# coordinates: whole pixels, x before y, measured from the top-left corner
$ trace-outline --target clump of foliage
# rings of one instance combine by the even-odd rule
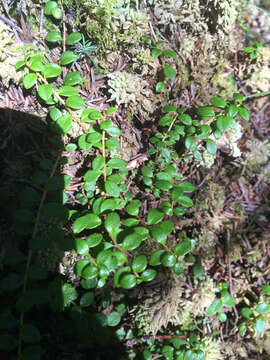
[[[209,106],[201,106],[194,112],[163,102],[163,113],[158,122],[158,130],[150,139],[151,146],[148,151],[150,161],[137,172],[138,181],[146,194],[162,200],[156,208],[147,209],[145,217],[142,211],[142,200],[129,192],[126,180],[130,170],[126,161],[114,156],[114,151],[120,147],[121,130],[115,125],[116,108],[110,107],[103,112],[87,107],[79,91],[84,81],[79,73],[71,70],[74,62],[79,61],[81,54],[98,49],[83,39],[82,33],[74,32],[66,36],[66,45],[72,47],[61,54],[58,63],[50,62],[42,55],[28,55],[16,64],[17,71],[23,68],[29,70],[23,79],[23,87],[29,91],[35,88],[37,100],[44,106],[49,106],[50,128],[63,139],[55,140],[54,161],[47,159],[42,164],[42,170],[33,174],[30,184],[37,185],[41,192],[25,187],[19,194],[20,204],[14,215],[14,229],[21,245],[16,250],[12,249],[5,255],[4,264],[7,270],[0,284],[0,295],[14,297],[14,303],[5,301],[5,310],[0,313],[0,350],[17,355],[17,359],[41,359],[47,349],[42,347],[42,333],[35,312],[44,306],[48,311],[66,315],[65,323],[75,329],[77,338],[84,340],[92,335],[96,341],[104,342],[113,334],[109,329],[118,327],[113,333],[121,340],[127,340],[127,331],[120,325],[126,313],[126,293],[144,283],[153,282],[162,267],[171,270],[176,277],[184,273],[184,262],[196,247],[196,241],[182,232],[177,232],[173,216],[184,216],[194,204],[192,198],[195,188],[195,184],[183,179],[178,165],[193,159],[201,159],[201,150],[206,149],[211,155],[217,152],[216,140],[228,129],[235,127],[238,114],[243,120],[249,121],[249,114],[242,95],[237,93],[228,101],[218,96],[211,98]],[[160,354],[166,359],[205,360],[205,343],[194,333],[195,327],[185,332],[179,331],[161,346],[149,341],[143,352],[144,359],[151,359],[153,352]],[[56,243],[58,248],[64,250],[75,249],[78,256],[74,271],[79,283],[76,287],[58,275],[52,279],[49,273],[34,260],[39,252],[52,243]],[[82,177],[84,183],[76,195],[79,205],[71,209],[64,204],[69,200],[64,190],[71,183],[71,176],[56,174],[57,166],[70,160],[61,155],[63,149],[70,153],[78,149],[83,152],[94,150]],[[170,49],[161,49],[162,42],[157,42],[152,49],[152,55],[161,59],[164,80],[158,82],[155,89],[158,98],[167,92],[167,84],[176,77],[176,69],[166,63],[166,57],[176,60],[177,54]],[[220,289],[220,297],[208,307],[206,313],[210,316],[217,316],[221,322],[227,319],[223,306],[232,307],[236,304],[224,283]],[[48,1],[44,13],[58,20],[63,16],[56,2]],[[67,143],[67,135],[75,122],[84,130],[75,143]],[[255,331],[262,317],[251,310],[243,313],[245,321],[241,328],[249,328],[249,319],[256,322]],[[61,32],[49,32],[44,41],[58,45],[62,40]],[[158,249],[149,254],[141,251],[143,243],[154,244]],[[114,310],[107,312],[96,312],[98,301],[102,310],[115,303]],[[264,303],[254,309],[260,314],[264,314],[269,305]],[[40,230],[41,222],[45,220],[51,224],[51,228]],[[110,297],[112,287],[115,292],[116,301]],[[61,78],[65,66],[65,78]],[[183,144],[183,148],[178,147],[179,142]],[[269,292],[268,286],[264,291]],[[90,57],[94,66],[94,59]]]

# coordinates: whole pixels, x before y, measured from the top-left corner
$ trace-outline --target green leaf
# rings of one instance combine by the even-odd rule
[[[91,292],[87,292],[83,294],[80,300],[80,306],[83,307],[87,307],[91,305],[92,305],[92,304],[94,300],[94,294]]]
[[[102,234],[98,233],[94,233],[87,237],[85,241],[87,242],[89,248],[95,247],[101,243],[103,239],[103,238]]]
[[[176,263],[176,256],[172,254],[164,254],[166,255],[162,256],[161,262],[163,266],[168,267],[173,267]]]
[[[122,244],[122,248],[125,250],[133,250],[137,248],[141,245],[142,240],[143,240],[141,235],[135,232],[136,233],[129,234],[131,235],[126,236]]]
[[[137,255],[134,259],[132,263],[132,268],[134,272],[139,273],[145,270],[147,266],[147,259],[145,255]]]
[[[241,309],[241,313],[243,317],[246,317],[244,318],[248,319],[252,318],[253,314],[253,313],[250,308],[246,307],[245,307]]]
[[[108,195],[114,197],[119,197],[120,193],[120,189],[118,185],[112,181],[108,180],[105,183],[105,190],[107,194]]]
[[[162,180],[157,180],[155,184],[156,186],[156,188],[166,191],[170,190],[172,187],[172,181]]]
[[[176,110],[177,110],[175,106],[171,105],[166,105],[165,107],[164,105],[163,111],[166,112],[176,112]]]
[[[127,257],[123,252],[119,251],[114,251],[114,257],[116,258],[117,262],[117,266],[121,266],[126,263],[127,263]]]
[[[232,118],[233,118],[237,115],[238,111],[238,107],[236,105],[232,104],[233,105],[230,105],[227,111],[227,115]]]
[[[213,316],[222,309],[223,304],[221,299],[219,299],[215,300],[209,307],[208,306],[206,310],[207,314],[208,314]]]
[[[113,326],[117,326],[120,322],[121,321],[121,317],[119,313],[117,312],[111,312],[107,317],[107,325],[113,327]]]
[[[167,77],[169,79],[173,80],[176,76],[176,72],[172,67],[167,64],[165,64],[163,69],[165,77]]]
[[[75,95],[67,98],[66,102],[66,106],[67,106],[73,109],[81,109],[85,107],[86,105],[82,98],[80,96],[76,95]]]
[[[219,312],[219,319],[221,322],[225,322],[227,319],[227,315],[225,313],[221,312],[220,314]]]
[[[22,338],[24,342],[29,343],[39,342],[41,339],[40,333],[37,327],[34,326],[30,324],[24,324],[22,328]]]
[[[257,305],[255,309],[258,313],[262,314],[265,314],[269,312],[270,308],[270,305],[266,303],[263,303],[259,304],[258,307]]]
[[[234,93],[233,96],[233,98],[236,102],[241,103],[242,103],[244,98],[242,94],[238,93]]]
[[[153,48],[152,51],[152,56],[153,58],[157,58],[162,54],[162,50],[158,48]]]
[[[185,145],[186,149],[192,151],[192,152],[196,150],[197,147],[195,139],[193,136],[187,136],[185,139]]]
[[[164,217],[164,213],[161,211],[157,209],[151,209],[148,213],[147,217],[147,221],[148,225],[154,225],[160,222]]]
[[[171,49],[167,49],[163,51],[163,55],[167,56],[173,59],[178,59],[178,55],[172,50]]]
[[[46,101],[52,96],[53,92],[53,88],[51,84],[43,84],[38,87],[38,93],[41,98],[45,101]]]
[[[62,71],[62,68],[57,64],[53,63],[49,63],[45,65],[42,71],[43,76],[47,79],[48,78],[52,78],[56,77],[60,75]]]
[[[98,170],[88,170],[84,176],[84,180],[87,182],[91,183],[96,182],[96,181],[102,173],[102,171]]]
[[[117,108],[113,107],[111,107],[106,110],[106,114],[109,115],[114,113],[117,112]]]
[[[195,186],[191,184],[191,183],[187,181],[184,181],[176,185],[176,188],[180,190],[184,193],[191,193],[195,190]]]
[[[206,106],[204,107],[200,107],[197,112],[199,116],[204,117],[211,117],[215,116],[215,113],[213,108],[211,107]]]
[[[78,89],[71,86],[63,86],[58,89],[58,93],[60,96],[64,96],[68,97],[72,96],[77,95],[79,91],[78,90]]]
[[[73,230],[75,234],[79,233],[85,229],[92,229],[97,227],[101,225],[101,219],[96,215],[91,213],[86,215],[85,215],[76,219],[73,225]]]
[[[51,42],[57,42],[62,40],[62,37],[60,32],[56,31],[50,31],[52,32],[48,32],[45,38],[46,41]]]
[[[233,119],[231,117],[222,115],[217,118],[217,128],[222,132],[226,131],[231,125],[233,121]]]
[[[192,251],[193,247],[191,239],[187,238],[186,238],[183,240],[175,246],[174,251],[174,253],[178,256],[184,256],[191,251]]]
[[[162,347],[162,354],[166,360],[173,360],[174,358],[174,348],[172,346],[166,345]]]
[[[249,121],[250,117],[249,111],[247,109],[243,108],[238,108],[238,112],[241,117],[246,121]]]
[[[210,103],[214,106],[218,108],[225,108],[227,105],[226,101],[221,97],[214,97],[210,99]]]
[[[83,270],[86,266],[87,265],[90,263],[90,259],[88,258],[85,258],[78,260],[75,265],[75,273],[77,276],[81,276]]]
[[[56,123],[58,127],[57,131],[58,130],[64,134],[65,134],[71,129],[72,125],[72,118],[70,114],[66,114],[57,119]]]
[[[119,137],[121,135],[121,131],[118,127],[112,126],[110,128],[106,130],[106,133],[113,137]]]
[[[187,125],[192,125],[192,118],[187,114],[182,114],[178,115],[178,119],[184,124]]]
[[[26,65],[26,62],[23,60],[19,60],[21,61],[16,62],[15,67],[16,71],[18,71],[18,70]]]
[[[62,17],[62,12],[60,8],[58,7],[54,8],[52,10],[52,15],[55,19],[60,20]]]
[[[116,212],[112,212],[108,214],[105,220],[105,226],[106,230],[110,233],[119,228],[120,224],[120,217]]]
[[[78,43],[82,38],[82,34],[79,32],[74,32],[70,34],[66,37],[66,43],[67,45],[71,45],[75,43]]]
[[[37,56],[32,56],[29,60],[29,68],[34,71],[39,71],[43,70],[44,65],[43,64],[44,58],[43,56],[35,55]]]
[[[90,279],[92,279],[98,276],[98,268],[92,264],[89,264],[89,265],[85,267],[82,271],[82,277],[89,280]]]
[[[108,166],[114,169],[119,169],[123,167],[126,167],[127,162],[119,158],[113,158],[108,161],[107,166]]]
[[[74,240],[75,244],[75,249],[78,254],[83,255],[84,255],[88,253],[89,248],[88,244],[86,240],[79,238],[77,238]]]
[[[165,243],[168,235],[171,233],[174,227],[173,223],[170,221],[165,221],[161,224],[156,226],[151,230],[152,236],[158,243]]]
[[[264,330],[266,325],[266,322],[262,316],[260,317],[259,317],[253,325],[254,329],[257,334],[261,334]]]
[[[99,143],[100,143],[100,142],[102,138],[102,134],[98,132],[95,131],[91,133],[87,136],[87,142],[91,143],[91,144],[95,145]]]
[[[156,85],[155,89],[157,93],[163,92],[164,93],[167,91],[165,87],[165,86],[164,82],[158,82]]]
[[[227,291],[229,290],[223,289],[221,292],[221,294],[223,302],[226,306],[231,307],[235,306],[235,300],[231,297],[229,292]]]
[[[82,77],[78,74],[80,73],[74,72],[69,72],[66,76],[64,81],[64,85],[69,85],[71,86],[81,83],[82,79]]]
[[[262,290],[265,295],[270,295],[270,285],[268,284],[264,284],[266,285],[262,285]]]
[[[176,201],[181,205],[185,207],[192,207],[194,204],[192,200],[192,199],[187,196],[183,195],[176,197]]]
[[[132,201],[126,206],[126,210],[129,215],[136,216],[139,214],[140,206],[141,206],[141,202],[138,200],[134,200]]]
[[[24,76],[23,80],[23,84],[26,89],[29,89],[34,86],[37,80],[37,75],[33,73],[30,73],[25,76]]]
[[[52,11],[53,9],[58,7],[57,2],[55,1],[49,1],[45,4],[44,11],[45,15],[52,15]]]
[[[54,107],[55,108],[51,108],[49,112],[50,116],[53,121],[57,121],[62,115],[62,113],[58,108]]]
[[[157,266],[161,264],[161,260],[163,256],[166,252],[165,250],[158,250],[153,252],[150,258],[149,264],[152,266]]]
[[[130,289],[136,286],[137,284],[136,280],[136,276],[134,274],[128,273],[124,273],[121,277],[120,275],[120,279],[119,283],[122,288],[126,289]]]
[[[76,290],[71,284],[65,283],[62,287],[62,299],[64,307],[66,307],[70,305],[71,303],[72,302],[76,300],[78,296],[78,294]]]
[[[208,152],[213,155],[217,152],[217,144],[215,143],[216,142],[210,139],[208,139],[206,143],[206,147]]]

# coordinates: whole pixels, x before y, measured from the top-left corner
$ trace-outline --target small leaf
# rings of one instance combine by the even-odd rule
[[[231,125],[233,120],[231,117],[222,115],[217,118],[217,128],[222,132],[226,131]]]
[[[83,294],[80,300],[80,306],[84,307],[88,307],[88,306],[92,305],[92,304],[94,300],[94,294],[91,292],[87,292]]]
[[[95,234],[92,234],[85,239],[85,240],[87,243],[89,248],[95,247],[101,243],[103,239],[103,238],[102,234],[98,233],[93,233]]]
[[[245,319],[250,319],[252,317],[253,313],[250,308],[246,307],[245,307],[241,309],[241,313],[243,317],[247,318]]]
[[[164,217],[164,213],[161,211],[157,209],[151,209],[148,213],[147,217],[147,221],[148,225],[154,225],[161,221]]]
[[[73,109],[81,109],[85,107],[86,105],[82,98],[80,96],[76,95],[72,96],[70,96],[66,101],[66,106],[67,106]]]
[[[174,227],[173,223],[170,221],[165,221],[162,223],[154,227],[153,228],[151,232],[154,239],[159,243],[165,244],[167,237],[172,231]]]
[[[70,34],[69,34],[66,39],[66,43],[67,45],[71,45],[78,42],[82,39],[82,34],[79,32],[74,32]]]
[[[178,115],[178,119],[184,124],[187,125],[192,125],[192,118],[187,114],[182,114]]]
[[[69,72],[66,76],[64,81],[64,85],[71,85],[71,86],[81,83],[82,79],[82,77],[78,74],[80,73],[74,72]]]
[[[233,118],[237,115],[238,111],[238,107],[236,105],[232,104],[233,105],[230,105],[227,111],[228,116],[232,118]]]
[[[107,166],[108,166],[114,169],[119,169],[123,167],[126,167],[127,162],[119,158],[113,158],[108,161]]]
[[[166,360],[173,360],[174,358],[174,348],[172,346],[166,345],[162,347],[162,354]]]
[[[89,264],[89,265],[85,267],[82,271],[82,277],[89,280],[94,278],[97,277],[98,273],[98,268],[95,266],[91,264]]]
[[[60,32],[56,31],[50,31],[52,32],[48,32],[45,38],[46,41],[51,42],[57,42],[62,40],[62,37]]]
[[[122,248],[125,250],[133,250],[137,248],[141,245],[142,239],[142,238],[139,234],[135,232],[136,233],[129,234],[131,235],[126,236],[122,244]]]
[[[182,195],[178,197],[177,197],[176,201],[181,205],[185,207],[192,207],[194,204],[192,200],[192,199],[187,196],[183,195]]]
[[[44,13],[47,15],[51,15],[52,13],[52,11],[53,9],[58,7],[57,2],[55,1],[48,1],[45,5],[44,9]]]
[[[216,142],[210,139],[208,139],[206,143],[206,147],[208,152],[213,155],[216,154],[217,150],[217,144],[215,143]]]
[[[30,73],[25,76],[23,80],[23,84],[26,89],[29,89],[34,86],[37,80],[37,75],[33,73]]]
[[[153,252],[150,258],[149,264],[152,266],[157,266],[161,264],[161,262],[162,256],[167,252],[164,250],[158,250],[154,252]]]
[[[57,131],[58,130],[64,134],[65,134],[71,129],[72,125],[72,118],[70,114],[66,114],[57,119],[56,123],[58,127]]]
[[[44,65],[43,64],[44,58],[43,56],[35,55],[37,56],[32,56],[29,60],[29,68],[34,71],[39,71],[43,70]]]
[[[73,300],[74,302],[77,298],[78,296],[78,294],[76,290],[71,284],[66,283],[62,285],[62,299],[64,307],[66,307],[70,305]]]
[[[54,8],[53,8],[51,12],[52,12],[52,15],[55,19],[60,20],[62,17],[62,12],[60,8],[58,7]]]
[[[207,314],[214,316],[212,315],[214,315],[222,309],[222,300],[220,299],[215,300],[209,307],[208,306],[206,310]]]
[[[120,322],[121,321],[121,317],[119,313],[117,312],[111,312],[107,317],[107,325],[113,327],[113,326],[117,326]]]
[[[52,78],[56,77],[60,75],[62,71],[62,68],[58,65],[54,63],[49,63],[45,65],[42,71],[43,75],[46,79],[48,78]]]
[[[164,93],[167,91],[165,87],[165,86],[164,82],[158,82],[156,85],[155,89],[157,93],[163,92]]]
[[[26,65],[26,62],[23,60],[19,60],[21,61],[16,62],[15,66],[16,72],[18,70]]]
[[[87,182],[91,183],[96,182],[96,181],[102,173],[102,171],[98,170],[88,170],[84,176],[84,180]]]
[[[192,239],[186,238],[183,240],[175,246],[174,251],[174,253],[178,256],[184,256],[192,250],[193,248],[191,240]]]
[[[270,295],[270,285],[268,284],[264,284],[266,285],[262,285],[262,290],[265,295]]]
[[[173,59],[177,59],[178,57],[176,53],[172,50],[171,49],[167,49],[163,51],[163,55],[167,56]]]
[[[153,58],[157,58],[162,54],[162,50],[158,48],[153,48],[152,51],[152,56]]]
[[[53,92],[53,88],[51,84],[43,84],[38,87],[38,93],[41,98],[45,101],[46,101],[52,96]]]
[[[264,330],[266,325],[266,322],[262,316],[260,317],[259,317],[253,325],[254,329],[257,334],[261,334]]]
[[[64,86],[63,86],[58,89],[58,93],[60,96],[64,96],[68,97],[72,96],[77,95],[79,91],[78,89],[71,86],[66,86],[68,85]]]
[[[210,99],[210,103],[214,106],[218,108],[225,108],[227,105],[226,101],[221,97],[214,97]]]
[[[106,110],[106,114],[109,115],[114,113],[117,112],[117,108],[113,107],[111,107]]]
[[[129,215],[136,216],[139,214],[140,206],[141,206],[141,202],[138,200],[134,200],[132,201],[126,206],[126,210]]]
[[[79,238],[77,238],[74,240],[75,244],[75,249],[78,254],[83,255],[84,255],[88,253],[89,248],[88,244],[86,240]]]
[[[120,193],[120,189],[118,185],[112,181],[108,180],[105,183],[105,190],[107,194],[108,195],[114,197],[119,197]]]
[[[225,313],[221,312],[219,315],[219,319],[221,322],[225,322],[227,319],[227,317]]]
[[[258,313],[262,314],[265,314],[269,312],[270,308],[270,305],[266,303],[263,303],[259,304],[258,307],[257,305],[255,309]]]
[[[176,256],[172,254],[164,254],[166,255],[162,256],[161,262],[163,266],[168,267],[173,267],[176,263]]]
[[[136,280],[136,276],[134,274],[128,273],[124,273],[121,277],[120,275],[120,279],[119,283],[122,288],[126,289],[130,289],[136,286],[137,284]]]
[[[132,268],[134,272],[139,273],[145,270],[147,266],[147,259],[145,255],[137,255],[134,259],[132,263]]]
[[[120,217],[116,212],[112,212],[108,214],[105,220],[105,226],[106,230],[110,233],[117,229],[120,225]]]
[[[199,115],[202,117],[211,117],[215,116],[215,113],[213,108],[211,107],[206,106],[204,107],[200,107],[197,112],[198,112],[198,116]]]
[[[86,215],[85,215],[76,219],[73,225],[73,230],[75,234],[79,233],[85,229],[92,229],[101,225],[101,219],[96,215],[91,213]]]
[[[187,136],[185,139],[185,145],[186,149],[192,151],[192,152],[196,150],[197,147],[195,139],[193,136]]]
[[[163,69],[165,77],[167,77],[169,79],[173,80],[176,76],[176,71],[170,66],[166,64],[165,64]]]
[[[238,108],[238,112],[240,115],[245,121],[249,121],[250,117],[250,115],[247,109],[243,108]]]

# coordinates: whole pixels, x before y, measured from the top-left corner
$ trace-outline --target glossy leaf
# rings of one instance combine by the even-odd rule
[[[120,322],[121,321],[121,317],[119,313],[117,312],[111,312],[107,317],[107,325],[113,327],[113,326],[117,326]]]
[[[29,89],[34,86],[37,80],[37,75],[33,73],[30,73],[25,76],[24,76],[23,80],[23,84],[26,89]]]
[[[266,326],[266,322],[262,316],[260,317],[259,317],[253,325],[254,329],[257,334],[261,334],[264,330]]]
[[[191,240],[192,239],[186,238],[183,240],[175,246],[174,251],[174,253],[178,256],[184,256],[190,252],[193,248]]]
[[[95,278],[98,274],[98,268],[95,266],[91,264],[89,264],[89,265],[85,267],[82,271],[82,277],[86,279],[91,279]]]
[[[120,226],[120,217],[116,212],[112,212],[108,214],[105,220],[105,226],[106,230],[110,233],[116,229]]]
[[[208,152],[213,155],[216,154],[217,150],[217,146],[216,142],[210,139],[208,139],[206,143],[206,147]]]
[[[98,227],[100,224],[101,226],[101,219],[96,215],[91,213],[80,217],[76,219],[73,225],[73,230],[75,234],[82,232],[85,229],[92,229]]]
[[[151,209],[148,213],[147,217],[147,221],[148,225],[154,225],[160,222],[164,217],[164,213],[161,211],[157,209]]]
[[[88,253],[89,248],[88,244],[86,240],[79,238],[77,238],[74,240],[75,244],[75,249],[78,254],[83,255]]]
[[[218,108],[225,108],[227,105],[226,101],[221,97],[214,97],[210,99],[210,103],[214,106]]]
[[[70,34],[66,37],[66,43],[67,45],[71,45],[78,42],[82,39],[82,34],[79,32],[74,32]]]
[[[211,107],[206,106],[204,107],[200,107],[197,112],[198,112],[198,116],[199,115],[202,117],[211,117],[215,116],[215,113],[213,108]]]
[[[58,130],[64,134],[65,134],[71,129],[72,125],[72,118],[70,114],[66,114],[57,119],[56,123],[58,127],[57,130]]]
[[[53,92],[53,88],[51,84],[43,84],[38,87],[38,93],[41,98],[45,101],[46,101],[52,96]]]
[[[209,307],[208,306],[206,310],[207,314],[214,316],[212,315],[214,315],[222,309],[222,300],[220,299],[215,300]]]
[[[152,237],[159,243],[165,243],[168,235],[171,233],[174,227],[173,223],[170,221],[165,221],[159,225],[154,226],[151,231],[152,233]]]
[[[165,64],[163,69],[165,77],[171,80],[173,80],[176,76],[176,72],[172,67],[167,64]]]
[[[125,250],[133,250],[137,248],[141,245],[142,239],[141,235],[135,232],[136,233],[129,234],[131,235],[126,236],[122,244],[122,248]]]
[[[71,86],[65,85],[67,86],[63,86],[58,89],[58,94],[61,96],[69,97],[72,96],[77,95],[79,91],[78,90],[78,89]]]
[[[51,42],[57,42],[62,40],[62,37],[60,32],[56,31],[50,31],[52,32],[48,32],[45,38],[46,41]]]
[[[62,71],[62,68],[58,65],[54,63],[49,63],[45,65],[42,71],[43,76],[47,79],[48,78],[52,78],[56,77],[60,75]]]
[[[132,268],[134,272],[139,273],[145,270],[147,266],[147,259],[145,255],[137,255],[134,259],[132,263]]]
[[[66,106],[67,106],[73,109],[77,109],[76,110],[84,108],[86,105],[84,101],[80,96],[76,95],[75,95],[67,98],[66,102]]]
[[[94,294],[91,292],[87,292],[83,294],[80,300],[80,306],[84,307],[88,307],[88,306],[92,305],[92,304],[94,300]]]
[[[270,285],[268,284],[264,284],[266,285],[262,285],[262,290],[264,294],[269,296],[270,294]]]
[[[71,86],[81,83],[82,79],[80,75],[78,74],[80,73],[74,72],[69,72],[66,76],[64,81],[64,85],[69,85]]]
[[[132,201],[126,206],[126,210],[129,215],[136,216],[139,214],[140,206],[141,206],[141,202],[138,200],[134,200]]]
[[[108,166],[114,169],[119,169],[126,166],[126,162],[123,160],[119,158],[113,158],[108,161],[107,166]]]
[[[231,125],[233,120],[231,117],[222,115],[217,118],[217,128],[222,132],[226,131]]]
[[[119,283],[122,288],[126,289],[130,289],[136,286],[137,282],[136,281],[136,276],[134,274],[128,273],[124,273],[120,278],[120,279]]]
[[[108,180],[105,183],[105,190],[107,194],[108,195],[114,197],[119,197],[120,193],[120,189],[118,185],[112,181]]]
[[[247,109],[243,108],[238,108],[238,112],[241,117],[246,121],[249,121],[250,117],[250,115]]]
[[[53,9],[58,7],[57,2],[55,1],[49,1],[45,4],[44,11],[45,15],[51,15],[52,13],[52,11]]]
[[[157,93],[163,92],[164,93],[167,91],[165,86],[164,82],[158,82],[156,85],[155,89]]]
[[[191,151],[195,151],[197,146],[196,143],[195,138],[192,136],[187,136],[185,139],[185,145],[186,149]]]

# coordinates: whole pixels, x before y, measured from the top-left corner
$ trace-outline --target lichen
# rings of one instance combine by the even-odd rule
[[[205,356],[205,360],[223,360],[224,358],[224,356],[221,351],[222,347],[222,345],[220,341],[219,340],[215,340],[209,337],[206,337],[202,340],[205,344],[204,352]]]
[[[143,80],[140,76],[123,71],[124,72],[117,72],[110,75],[108,81],[109,91],[111,95],[109,101],[115,101],[118,106],[122,104],[125,106],[132,106],[132,112],[137,111],[143,112],[147,116],[151,115],[155,109],[154,105],[157,100],[153,92],[149,88],[147,81]]]
[[[245,143],[248,150],[245,154],[245,159],[244,163],[248,176],[260,175],[264,177],[264,181],[268,183],[270,182],[270,169],[269,165],[270,151],[270,144],[268,140],[263,141],[257,140],[249,140]]]

